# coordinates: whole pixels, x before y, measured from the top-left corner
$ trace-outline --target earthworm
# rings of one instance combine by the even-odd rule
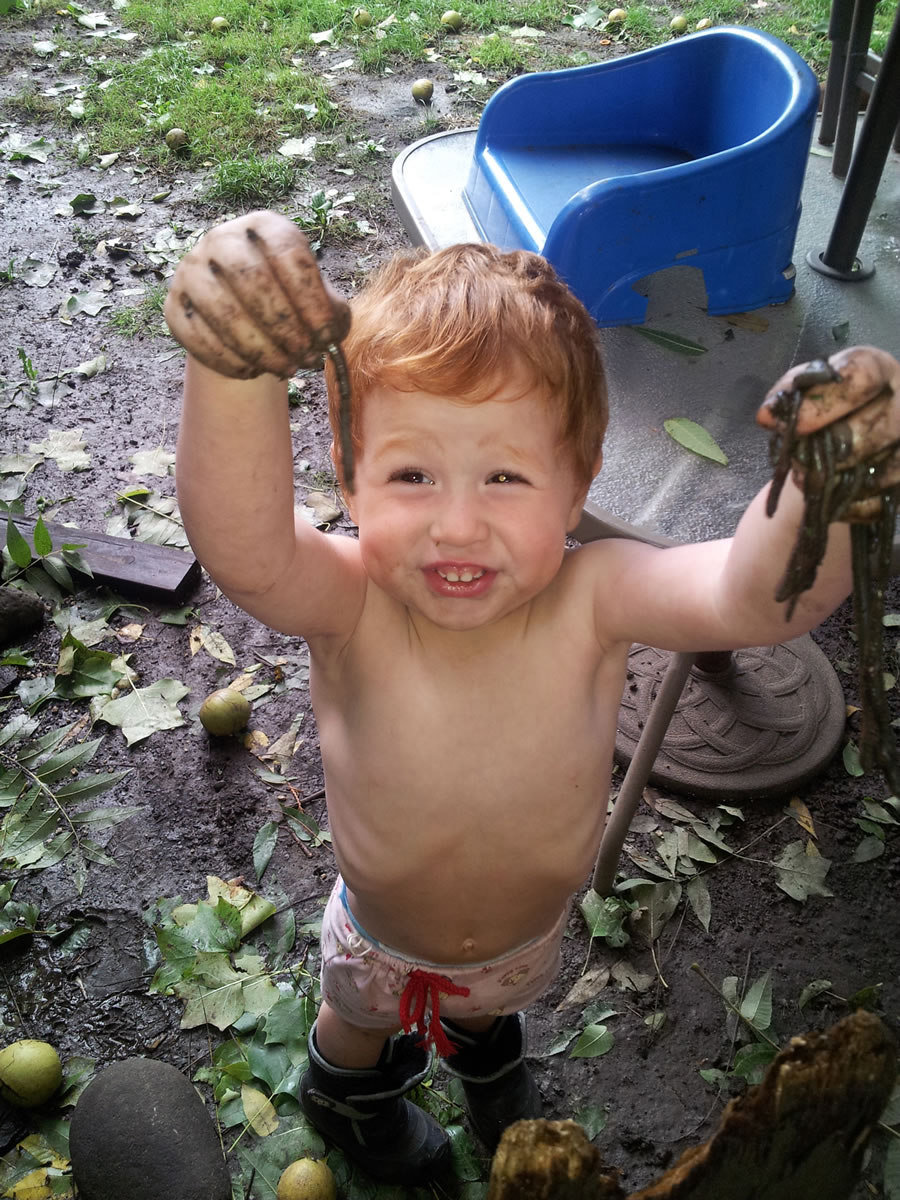
[[[345,360],[338,343],[330,343],[326,349],[331,359],[337,381],[340,400],[339,416],[340,420],[339,437],[344,486],[347,492],[352,495],[354,491],[355,461],[352,434],[352,416],[350,382]]]
[[[825,553],[829,524],[846,519],[854,502],[877,500],[863,520],[856,516],[851,524],[854,621],[857,635],[859,661],[858,674],[861,720],[859,754],[862,768],[880,767],[893,793],[900,794],[900,764],[884,690],[882,670],[884,590],[890,575],[891,557],[900,486],[889,487],[873,498],[871,489],[873,466],[893,452],[893,447],[853,467],[838,469],[836,463],[853,439],[844,420],[805,436],[796,435],[796,418],[806,389],[840,378],[829,364],[820,359],[794,378],[791,390],[777,394],[772,411],[783,426],[772,435],[770,450],[774,471],[767,504],[767,515],[774,515],[786,475],[795,464],[803,469],[804,514],[786,571],[776,590],[776,600],[787,601],[786,615],[789,620],[800,594],[811,586]]]

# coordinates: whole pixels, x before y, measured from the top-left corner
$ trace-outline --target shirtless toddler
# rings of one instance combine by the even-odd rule
[[[795,539],[803,497],[789,479],[773,518],[765,516],[765,492],[752,501],[733,538],[665,549],[616,538],[566,550],[600,459],[608,406],[594,323],[539,256],[473,245],[400,256],[380,270],[348,308],[322,282],[304,238],[285,216],[256,212],[211,230],[178,266],[165,311],[171,330],[189,352],[178,451],[178,499],[194,552],[226,595],[267,626],[306,639],[338,876],[322,925],[322,1001],[300,1098],[310,1121],[379,1179],[411,1185],[433,1176],[448,1163],[448,1143],[438,1124],[403,1097],[428,1071],[431,1043],[463,1082],[472,1125],[491,1149],[512,1120],[541,1115],[540,1095],[524,1063],[523,1009],[554,979],[570,899],[588,877],[603,833],[618,709],[632,642],[694,652],[773,644],[805,633],[833,610],[850,590],[848,527],[835,524],[814,587],[802,595],[789,621],[774,595]],[[354,491],[344,496],[359,538],[323,534],[294,516],[292,451],[285,381],[343,336],[353,398]],[[838,392],[854,411],[888,386],[900,391],[900,363],[870,347],[833,356],[844,382],[825,385],[805,409],[813,426],[827,424]],[[327,369],[336,470],[342,478],[336,377]],[[900,438],[900,414],[885,401],[882,444]]]

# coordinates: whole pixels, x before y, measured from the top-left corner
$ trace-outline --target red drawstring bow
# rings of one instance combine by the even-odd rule
[[[440,1023],[440,995],[468,997],[470,988],[457,986],[446,976],[416,968],[410,972],[403,992],[400,998],[399,1013],[404,1032],[410,1033],[414,1025],[422,1037],[422,1046],[433,1044],[438,1054],[443,1058],[455,1053],[457,1049],[444,1031]],[[426,1014],[429,1004],[431,1010],[429,1019],[426,1026]]]

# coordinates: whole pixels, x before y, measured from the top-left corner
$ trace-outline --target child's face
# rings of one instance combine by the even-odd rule
[[[359,527],[363,560],[371,579],[397,600],[445,629],[470,630],[497,621],[538,594],[554,579],[563,558],[565,532],[579,519],[587,488],[577,480],[568,456],[560,448],[557,424],[545,400],[511,380],[492,400],[470,404],[455,403],[452,398],[419,392],[405,393],[384,386],[366,396],[362,417],[362,451],[357,465],[356,490],[349,507]]]

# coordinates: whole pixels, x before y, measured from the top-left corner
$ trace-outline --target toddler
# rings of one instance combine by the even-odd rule
[[[473,1128],[491,1150],[508,1122],[541,1115],[541,1098],[525,1063],[523,1010],[554,980],[571,898],[589,876],[604,827],[617,715],[631,642],[694,652],[776,643],[803,634],[833,610],[850,590],[847,526],[835,524],[814,587],[802,595],[789,621],[774,597],[803,515],[801,491],[788,479],[774,518],[765,516],[765,492],[752,501],[733,538],[665,549],[618,538],[565,549],[601,460],[607,405],[603,366],[592,319],[541,257],[474,244],[398,256],[374,276],[348,308],[321,280],[305,239],[285,216],[254,212],[211,230],[178,265],[165,310],[172,333],[188,349],[177,475],[180,507],[194,552],[226,595],[267,626],[306,639],[338,876],[322,920],[322,1006],[312,1033],[300,1100],[311,1122],[377,1178],[411,1186],[434,1176],[449,1160],[447,1139],[436,1122],[404,1097],[426,1075],[432,1044],[462,1082]],[[342,337],[351,387],[355,481],[345,498],[359,537],[328,536],[295,517],[286,379]],[[836,401],[852,410],[881,393],[881,445],[900,437],[900,421],[884,385],[900,388],[900,364],[880,350],[858,347],[833,357],[843,382],[823,385],[807,405],[814,426],[833,420]],[[337,380],[327,368],[335,467],[343,481]]]

